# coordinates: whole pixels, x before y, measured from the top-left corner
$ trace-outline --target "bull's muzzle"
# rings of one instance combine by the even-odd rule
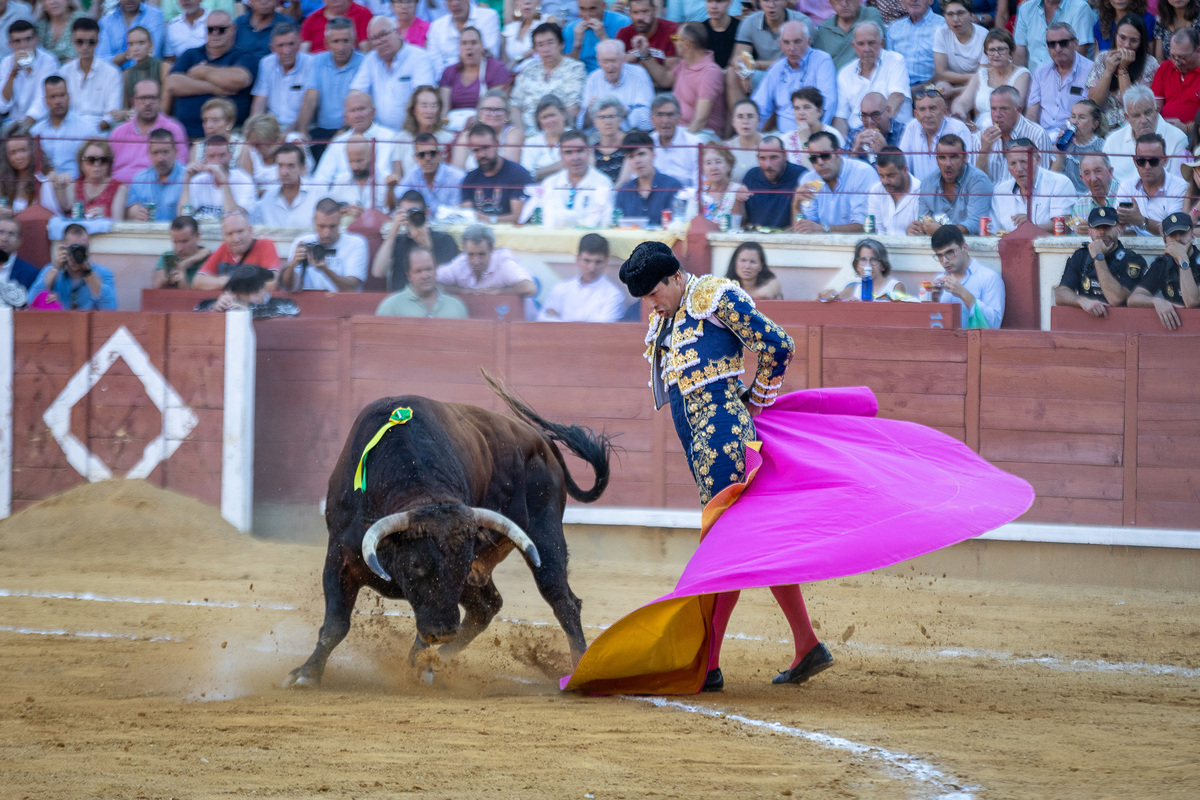
[[[363,557],[370,569],[383,580],[392,581],[391,577],[382,567],[378,560],[377,551],[379,543],[384,537],[407,530],[411,524],[411,511],[403,511],[380,519],[374,523],[364,536],[361,549]],[[509,538],[536,569],[541,566],[540,558],[536,546],[526,533],[515,523],[497,512],[487,509],[473,507],[468,510],[475,524],[502,534]]]

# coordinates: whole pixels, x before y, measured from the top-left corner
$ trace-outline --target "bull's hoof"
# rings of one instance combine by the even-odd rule
[[[421,673],[421,681],[427,686],[431,686],[433,683],[435,674],[433,668],[426,668]]]
[[[312,675],[303,667],[292,670],[281,685],[281,688],[291,688],[291,687],[304,689],[319,688],[321,682],[319,678]]]

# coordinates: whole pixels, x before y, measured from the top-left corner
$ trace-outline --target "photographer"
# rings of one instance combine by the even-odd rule
[[[356,234],[340,231],[342,205],[328,196],[317,202],[313,216],[313,227],[316,232],[302,235],[293,241],[289,255],[289,262],[279,274],[279,287],[292,291],[310,289],[331,292],[359,292],[368,272],[368,245],[364,238]]]
[[[117,306],[114,278],[110,269],[90,261],[89,249],[90,239],[88,232],[81,225],[71,224],[66,227],[62,241],[55,249],[54,260],[43,269],[29,290],[28,300],[31,304],[41,293],[51,293],[64,310],[115,310]]]
[[[415,190],[408,190],[401,198],[386,239],[375,255],[371,273],[375,278],[386,278],[388,291],[395,292],[406,287],[410,251],[415,247],[426,248],[432,252],[436,267],[448,263],[459,254],[459,249],[452,236],[440,231],[434,231],[429,227],[426,202],[421,193]]]

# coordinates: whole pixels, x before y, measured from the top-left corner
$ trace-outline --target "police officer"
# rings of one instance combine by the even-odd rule
[[[1099,207],[1092,210],[1088,217],[1088,234],[1091,239],[1090,243],[1081,247],[1069,258],[1059,285],[1055,287],[1055,305],[1076,306],[1097,317],[1107,317],[1107,306],[1123,306],[1146,271],[1146,262],[1140,255],[1125,248],[1118,238],[1120,229],[1116,210],[1111,207]]]
[[[1165,329],[1173,331],[1179,327],[1180,319],[1175,307],[1200,308],[1200,252],[1194,244],[1193,221],[1189,213],[1175,212],[1162,219],[1162,225],[1165,253],[1156,258],[1128,299],[1129,307],[1155,308]]]

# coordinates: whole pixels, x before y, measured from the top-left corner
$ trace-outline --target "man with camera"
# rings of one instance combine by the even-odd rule
[[[307,289],[331,292],[359,292],[368,274],[368,246],[366,240],[358,235],[340,230],[342,208],[340,203],[328,196],[317,202],[313,217],[314,232],[302,235],[293,241],[289,255],[289,263],[280,271],[279,283],[282,288],[293,291]]]
[[[408,190],[401,198],[384,243],[378,250],[373,261],[371,275],[377,278],[386,278],[388,291],[397,292],[406,286],[411,251],[418,247],[431,251],[436,267],[451,262],[459,253],[459,249],[452,236],[440,231],[433,231],[428,224],[428,211],[424,197],[418,190]]]
[[[90,236],[83,226],[76,224],[66,226],[62,242],[55,248],[54,260],[43,269],[28,291],[28,302],[32,304],[41,293],[51,293],[64,310],[116,310],[117,303],[113,273],[109,268],[91,262],[89,252]]]

